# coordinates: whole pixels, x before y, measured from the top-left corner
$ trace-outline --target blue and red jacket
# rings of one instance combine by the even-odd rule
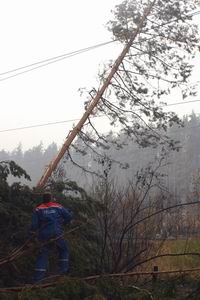
[[[73,212],[72,214],[71,210],[65,208],[60,204],[56,202],[47,202],[49,203],[44,203],[36,207],[36,208],[32,216],[32,221],[30,231],[32,233],[37,233],[38,239],[42,240],[46,240],[55,237],[61,236],[63,232],[62,229],[62,224],[66,224],[70,222],[73,217]]]

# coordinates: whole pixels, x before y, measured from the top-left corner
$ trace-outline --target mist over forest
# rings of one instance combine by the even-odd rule
[[[94,182],[100,178],[95,174],[105,174],[112,179],[122,188],[130,182],[135,182],[136,176],[141,169],[146,167],[150,164],[154,164],[159,159],[159,149],[151,147],[144,148],[140,147],[132,140],[128,140],[126,136],[126,144],[121,148],[117,150],[115,146],[101,152],[103,161],[96,161],[90,148],[83,145],[81,140],[76,140],[76,145],[71,152],[71,159],[65,157],[62,163],[62,168],[60,171],[65,179],[76,181],[82,187],[89,191]],[[170,192],[180,201],[184,201],[188,193],[193,191],[193,185],[196,179],[200,176],[199,172],[200,166],[200,116],[194,113],[183,117],[183,127],[179,126],[173,126],[168,130],[168,134],[171,139],[180,142],[178,145],[179,151],[175,150],[170,152],[165,158],[165,162],[160,171],[163,175],[163,186]],[[3,150],[0,151],[0,161],[13,160],[27,171],[31,178],[31,183],[23,181],[32,186],[35,186],[37,182],[43,174],[45,168],[56,155],[58,152],[59,148],[54,142],[44,149],[42,142],[29,150],[23,151],[23,145],[19,144],[14,150],[10,152]],[[108,162],[103,160],[104,153],[112,159]],[[124,134],[119,134],[118,140],[124,141]],[[92,172],[97,169],[99,172]],[[109,138],[112,139],[112,133]]]

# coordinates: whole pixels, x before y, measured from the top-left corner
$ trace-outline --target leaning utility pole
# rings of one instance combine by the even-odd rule
[[[43,188],[47,182],[52,173],[56,168],[58,164],[63,157],[66,152],[73,141],[82,128],[84,124],[92,112],[93,110],[97,105],[106,89],[109,85],[113,77],[117,71],[124,58],[128,52],[133,42],[141,30],[145,21],[156,1],[157,0],[154,0],[145,10],[143,15],[137,27],[132,34],[129,41],[115,62],[108,76],[102,86],[97,93],[89,105],[87,109],[78,123],[70,133],[67,138],[55,159],[52,160],[39,181],[36,187],[41,188]]]

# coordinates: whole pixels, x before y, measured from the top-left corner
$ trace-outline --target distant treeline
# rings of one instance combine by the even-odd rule
[[[168,134],[171,138],[180,142],[180,151],[172,151],[166,159],[166,166],[162,171],[166,175],[164,178],[166,187],[176,196],[184,198],[188,192],[192,190],[194,180],[199,175],[200,161],[200,117],[193,112],[192,114],[183,118],[184,127],[180,127],[176,126],[172,127],[168,130]],[[137,171],[146,166],[149,162],[153,161],[158,154],[158,149],[146,148],[141,148],[132,140],[130,141],[126,138],[127,145],[117,151],[114,147],[104,151],[115,160],[128,165],[128,168],[121,168],[118,163],[113,162],[109,169],[109,176],[113,178],[123,185],[134,178]],[[58,152],[58,147],[54,142],[44,150],[42,143],[28,150],[24,151],[22,145],[18,145],[14,151],[10,152],[3,150],[0,151],[0,161],[5,160],[13,160],[25,169],[30,176],[32,180],[31,184],[34,185],[41,176],[45,168]],[[76,148],[82,149],[82,141],[77,140],[75,148],[72,148],[71,153],[74,162],[91,172],[96,172],[106,168],[106,164],[100,164],[95,161],[91,149],[85,147],[83,156]],[[74,165],[71,161],[66,159],[64,166],[66,177],[70,179],[75,180],[86,189],[93,182],[94,178],[91,174],[85,172],[80,168]],[[118,140],[124,140],[124,136],[120,135]]]

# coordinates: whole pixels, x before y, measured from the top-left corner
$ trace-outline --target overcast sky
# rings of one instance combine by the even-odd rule
[[[55,0],[8,0],[4,1],[0,0],[0,19],[1,37],[0,73],[45,59],[104,42],[108,41],[112,38],[105,26],[111,15],[110,11],[121,0],[81,0],[77,1]],[[79,96],[78,89],[82,87],[90,87],[95,83],[98,72],[99,66],[108,60],[116,58],[121,50],[119,44],[112,44],[97,49],[56,63],[4,81],[0,81],[1,109],[0,130],[19,127],[78,118],[82,115],[84,106],[84,99]],[[17,147],[21,141],[24,150],[36,145],[43,141],[45,147],[54,141],[61,145],[72,126],[73,122],[10,132],[0,132],[0,149],[11,150]],[[193,108],[198,114],[200,110],[200,103],[179,106],[178,110],[181,114],[190,113]],[[196,66],[192,81],[199,80],[199,72]],[[169,102],[177,102],[182,100],[175,94]],[[195,62],[199,65],[199,58]],[[102,118],[98,123],[104,122]],[[200,92],[197,98],[200,99]]]

